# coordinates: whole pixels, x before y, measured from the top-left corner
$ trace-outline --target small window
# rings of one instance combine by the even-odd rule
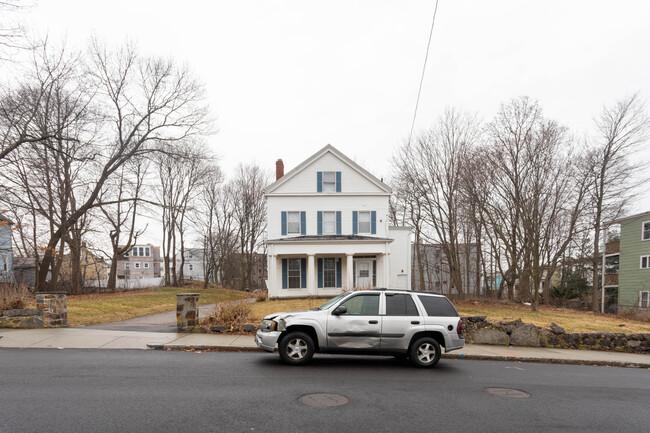
[[[189,271],[193,271],[194,269],[193,264],[190,264],[188,265]]]
[[[125,263],[125,270],[130,270],[130,265],[129,263]]]
[[[141,280],[145,277],[142,276],[139,276],[138,279]]]
[[[454,307],[448,299],[444,297],[420,295],[418,297],[422,303],[426,311],[428,316],[445,317],[458,317],[458,313]]]
[[[358,233],[370,233],[371,231],[371,212],[358,212]]]
[[[325,192],[336,192],[336,172],[323,172],[322,177],[322,191]]]
[[[300,234],[301,230],[300,229],[300,212],[287,212],[287,234]]]
[[[646,309],[650,308],[650,291],[641,291],[639,294],[639,307],[645,309]]]
[[[644,222],[642,227],[642,240],[650,240],[650,221],[646,221],[648,222]]]
[[[141,268],[140,267],[140,262],[135,262],[134,264],[134,268],[137,269]]]
[[[411,296],[407,294],[390,294],[386,293],[386,316],[419,316],[416,306]]]
[[[144,269],[148,269],[150,265],[148,262],[144,262],[146,263],[143,263],[143,267]]]
[[[336,234],[336,212],[323,212],[322,215],[323,220],[322,225],[323,234]]]
[[[650,256],[641,256],[640,259],[640,268],[642,269],[646,269],[650,268]]]
[[[288,280],[288,288],[301,288],[301,259],[288,259],[288,272],[287,276]]]
[[[345,305],[347,309],[346,315],[378,315],[379,307],[379,294],[366,294],[354,296],[340,305]]]

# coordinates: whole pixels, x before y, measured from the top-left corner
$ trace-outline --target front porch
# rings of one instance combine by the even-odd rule
[[[334,243],[317,245],[300,242],[269,243],[268,258],[268,278],[267,285],[270,298],[321,296],[335,296],[346,290],[387,287],[390,281],[389,268],[389,239],[365,243]]]

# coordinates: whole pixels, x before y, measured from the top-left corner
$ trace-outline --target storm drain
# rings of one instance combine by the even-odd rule
[[[350,401],[347,397],[338,394],[324,393],[315,393],[313,394],[306,394],[300,397],[298,400],[301,404],[312,407],[330,407],[341,406],[349,403]]]
[[[487,393],[495,395],[502,397],[511,398],[526,398],[530,397],[530,394],[520,390],[515,389],[503,388],[483,388]]]

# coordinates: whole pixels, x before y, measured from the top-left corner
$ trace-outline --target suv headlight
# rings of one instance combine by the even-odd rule
[[[278,326],[278,324],[276,321],[272,320],[268,319],[270,320],[263,320],[259,327],[260,330],[267,332],[276,331]]]

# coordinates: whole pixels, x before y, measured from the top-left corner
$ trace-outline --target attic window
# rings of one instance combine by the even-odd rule
[[[336,192],[336,172],[323,172],[323,192]]]

